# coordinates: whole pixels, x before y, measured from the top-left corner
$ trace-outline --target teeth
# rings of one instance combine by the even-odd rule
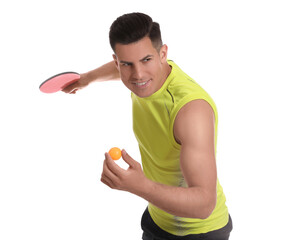
[[[141,86],[146,84],[148,82],[143,82],[145,83],[136,83],[136,85]]]

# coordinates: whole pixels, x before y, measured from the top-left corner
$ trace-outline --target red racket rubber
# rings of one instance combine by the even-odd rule
[[[68,86],[72,84],[80,79],[80,74],[75,72],[64,72],[51,77],[43,82],[39,87],[40,91],[41,91],[44,93],[54,93],[62,90]]]

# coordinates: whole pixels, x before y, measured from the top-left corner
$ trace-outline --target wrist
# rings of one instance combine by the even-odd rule
[[[143,182],[141,182],[139,190],[137,195],[143,198],[148,201],[149,201],[150,197],[154,190],[155,186],[156,183],[146,177],[145,178]]]
[[[80,79],[80,83],[81,81],[82,85],[86,86],[89,85],[93,80],[94,82],[93,76],[91,76],[90,72],[86,72],[88,73],[84,73],[80,74],[81,78]]]

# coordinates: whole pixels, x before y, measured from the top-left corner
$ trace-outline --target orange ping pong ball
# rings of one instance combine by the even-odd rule
[[[117,160],[120,159],[121,155],[121,150],[119,148],[115,147],[114,147],[109,150],[109,154],[113,160]]]

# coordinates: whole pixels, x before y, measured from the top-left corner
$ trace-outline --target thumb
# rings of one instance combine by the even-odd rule
[[[123,148],[122,153],[122,157],[123,159],[128,165],[133,167],[133,165],[134,167],[136,162]]]

